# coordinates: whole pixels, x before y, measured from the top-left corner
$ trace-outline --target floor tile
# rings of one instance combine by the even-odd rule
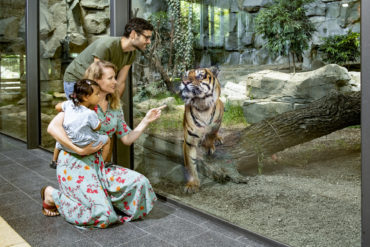
[[[257,239],[258,238],[250,237],[243,237],[237,240],[243,243],[247,245],[245,246],[256,247],[263,247],[274,246],[269,244],[268,244]]]
[[[91,239],[87,239],[87,238],[75,242],[67,243],[69,244],[64,243],[61,247],[103,247],[103,245],[101,245],[93,240]]]
[[[192,222],[196,224],[201,224],[209,220],[208,219],[208,218],[197,213],[186,209],[180,209],[182,210],[177,210],[174,214],[179,217],[188,221]]]
[[[9,205],[16,204],[20,204],[30,199],[30,197],[26,194],[18,190],[17,191],[13,191],[8,193],[1,194],[0,197],[0,205],[4,206]]]
[[[35,202],[34,200],[28,199],[26,200],[25,200],[20,203],[14,203],[5,205],[1,204],[0,207],[0,216],[4,218],[7,221],[12,219],[21,217],[36,213],[41,213],[41,201],[40,199],[40,203]]]
[[[32,246],[36,246],[40,247],[45,246],[45,247],[54,246],[62,246],[69,245],[71,246],[80,240],[85,240],[86,238],[76,229],[64,227],[60,227],[52,225],[48,227],[41,230],[37,230],[23,235],[24,239]]]
[[[146,236],[126,242],[121,245],[118,246],[121,247],[139,247],[137,246],[144,247],[155,247],[153,246],[160,247],[174,247],[176,246],[169,243],[164,240],[159,239],[152,235],[146,235]]]
[[[180,246],[187,247],[206,247],[223,246],[244,247],[245,247],[245,244],[224,236],[225,235],[211,231],[207,231],[209,232],[206,232],[191,238],[183,242]]]
[[[123,224],[121,225],[116,225],[104,230],[100,229],[87,230],[83,232],[84,236],[92,239],[103,246],[117,246],[125,242],[129,239],[133,240],[139,238],[143,237],[148,234],[148,233],[136,227],[131,224]]]
[[[224,224],[216,222],[209,220],[208,220],[204,222],[200,225],[207,229],[212,231],[220,233],[227,237],[234,239],[239,238],[237,237],[242,237],[244,234],[237,230]]]
[[[146,229],[144,228],[157,224],[163,224],[172,217],[176,217],[172,215],[175,210],[175,209],[169,207],[164,205],[159,201],[157,201],[154,206],[153,210],[142,220],[140,220],[134,221],[129,223],[132,224],[140,228]]]
[[[168,242],[176,245],[189,239],[206,231],[206,230],[198,225],[189,222],[185,220],[178,217],[173,217],[162,224],[158,225],[154,225],[144,229],[153,235],[157,236],[158,238],[166,240]]]
[[[16,189],[18,188],[16,188],[7,182],[3,181],[5,182],[0,182],[0,195],[4,194],[5,193],[10,193],[18,190]]]

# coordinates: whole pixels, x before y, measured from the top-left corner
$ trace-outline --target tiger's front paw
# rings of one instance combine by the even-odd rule
[[[216,150],[215,145],[213,145],[208,149],[208,153],[207,151],[208,155],[212,155],[215,151]]]
[[[216,146],[224,144],[223,143],[223,138],[219,136],[217,136],[217,138],[215,140],[215,144]]]
[[[195,193],[199,191],[200,184],[199,180],[194,180],[187,182],[187,184],[185,186],[184,191],[185,193],[189,193],[190,194]]]

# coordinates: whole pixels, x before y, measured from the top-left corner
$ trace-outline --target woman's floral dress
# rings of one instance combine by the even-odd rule
[[[104,167],[104,163],[100,152],[86,156],[81,156],[61,151],[58,158],[57,175],[59,186],[59,190],[54,190],[53,194],[53,198],[60,214],[70,223],[83,228],[105,228],[109,225],[115,223],[139,219],[147,215],[152,209],[154,203],[157,199],[150,183],[146,177],[141,174],[126,168],[114,165],[108,167]],[[99,132],[104,132],[111,137],[115,133],[119,139],[131,131],[125,122],[122,110],[112,110],[108,105],[108,110],[104,113],[98,105],[95,109],[102,124]]]

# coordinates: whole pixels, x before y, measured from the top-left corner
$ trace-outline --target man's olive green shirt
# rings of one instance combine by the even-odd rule
[[[136,56],[136,51],[124,52],[121,46],[121,41],[122,37],[114,37],[106,36],[108,37],[103,37],[97,40],[92,43],[85,49],[70,63],[65,72],[64,77],[64,81],[69,82],[75,82],[83,78],[86,70],[94,61],[94,56],[102,60],[108,61],[112,63],[116,66],[118,71],[124,66],[132,64]]]

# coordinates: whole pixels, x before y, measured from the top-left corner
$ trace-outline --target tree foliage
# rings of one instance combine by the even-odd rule
[[[360,43],[359,39],[361,34],[355,32],[349,31],[348,34],[342,35],[336,35],[324,38],[324,43],[319,47],[319,51],[323,52],[326,56],[322,59],[328,63],[334,63],[342,65],[350,62],[354,62],[359,60],[360,54]]]
[[[289,54],[293,54],[293,68],[295,68],[294,56],[302,56],[303,52],[309,47],[309,42],[312,36],[312,33],[316,30],[313,24],[306,15],[304,6],[309,3],[313,2],[313,0],[273,0],[275,2],[260,11],[255,20],[255,30],[258,34],[262,34],[262,37],[267,40],[266,46],[273,54],[278,55],[289,56]]]
[[[188,11],[181,11],[181,4],[180,0],[167,0],[168,8],[168,12],[157,12],[150,16],[149,20],[155,28],[153,41],[146,53],[146,57],[150,59],[152,66],[158,71],[159,71],[167,87],[171,91],[173,91],[172,82],[186,70],[192,66],[194,55],[193,49],[194,45],[192,3],[188,3]]]

